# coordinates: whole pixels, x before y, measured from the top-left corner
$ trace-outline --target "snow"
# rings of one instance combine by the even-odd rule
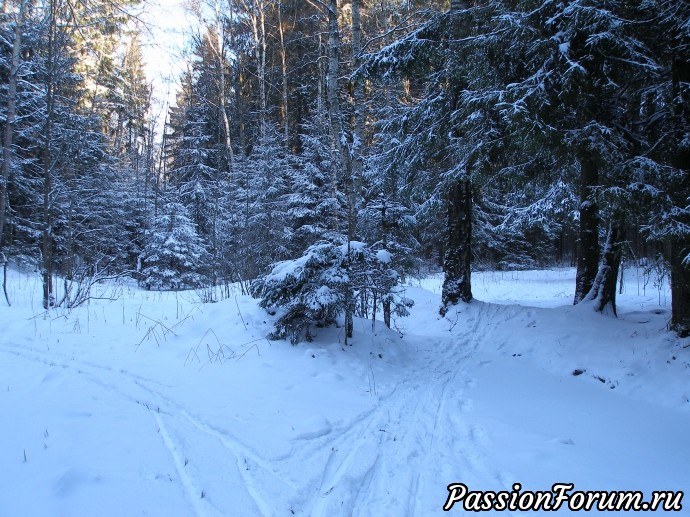
[[[627,268],[618,319],[604,317],[584,307],[571,307],[575,270],[472,273],[474,302],[439,316],[441,277],[408,284],[405,295],[416,301],[409,317],[394,322],[404,334],[357,319],[352,346],[345,346],[341,328],[315,329],[315,341],[298,345],[264,339],[275,319],[241,294],[215,304],[203,304],[195,291],[149,292],[121,284],[116,301],[96,300],[70,312],[40,310],[40,282],[35,273],[12,271],[9,280],[13,307],[0,306],[0,458],[0,516],[250,515],[442,515],[449,483],[464,483],[472,490],[509,490],[516,481],[529,490],[549,490],[554,483],[573,482],[576,490],[641,490],[649,501],[653,490],[684,490],[690,483],[690,347],[665,330],[670,314],[669,284],[652,280],[636,269]],[[458,504],[450,512],[464,513]]]
[[[392,259],[392,256],[390,252],[386,250],[378,250],[376,253],[376,257],[379,262],[383,264],[387,264],[391,263]]]
[[[310,308],[315,311],[334,303],[338,300],[338,293],[334,291],[327,286],[320,286],[316,291],[313,298]]]
[[[350,251],[362,251],[367,248],[367,244],[363,242],[359,241],[354,241],[352,240],[340,246],[340,250],[342,255],[346,255]]]

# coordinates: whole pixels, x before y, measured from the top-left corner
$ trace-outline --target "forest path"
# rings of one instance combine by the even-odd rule
[[[462,325],[449,335],[408,336],[404,339],[416,342],[418,351],[417,360],[405,373],[405,378],[389,393],[382,396],[373,410],[359,415],[327,434],[307,441],[295,448],[288,464],[282,466],[285,471],[300,464],[317,463],[319,476],[308,482],[313,491],[301,504],[300,514],[316,516],[341,515],[371,515],[374,508],[386,508],[386,513],[391,516],[428,515],[440,512],[447,495],[446,485],[458,480],[493,489],[504,489],[504,474],[490,465],[484,451],[489,446],[486,432],[472,417],[473,403],[468,391],[474,384],[472,371],[476,365],[473,357],[488,329],[515,316],[515,311],[510,308],[479,303]]]
[[[654,490],[682,490],[688,483],[688,368],[687,347],[665,332],[666,314],[647,298],[633,297],[618,320],[566,305],[548,308],[478,302],[454,307],[445,318],[438,317],[438,296],[419,288],[408,289],[415,302],[411,317],[396,321],[402,333],[357,319],[354,339],[346,346],[340,328],[317,329],[316,340],[296,346],[263,340],[273,320],[248,297],[206,305],[171,295],[131,292],[132,301],[99,304],[51,317],[35,312],[28,302],[0,313],[0,411],[4,418],[0,439],[3,468],[0,472],[0,516],[100,515],[237,516],[442,516],[449,483],[464,483],[471,491],[509,491],[517,481],[527,490],[547,490],[556,482],[573,482],[579,491],[639,487],[647,497]],[[542,299],[553,305],[561,302],[561,286],[544,283]]]
[[[132,406],[132,418],[139,418],[141,408],[148,410],[160,444],[167,452],[182,493],[195,514],[201,516],[223,515],[231,507],[247,515],[305,515],[322,516],[340,514],[366,515],[374,508],[386,507],[391,515],[421,515],[439,510],[447,495],[445,487],[459,476],[485,486],[494,486],[501,475],[485,464],[483,451],[486,432],[471,420],[472,403],[466,392],[473,383],[471,374],[472,356],[480,341],[480,330],[489,327],[502,307],[481,304],[450,336],[405,336],[406,341],[414,341],[418,352],[413,364],[408,365],[400,382],[387,393],[375,394],[375,402],[363,412],[353,414],[333,425],[318,421],[306,423],[308,431],[288,438],[289,448],[281,455],[262,453],[260,442],[245,443],[231,431],[242,423],[228,418],[218,422],[182,400],[178,400],[170,385],[156,374],[140,375],[93,358],[86,360],[56,347],[44,349],[39,345],[2,343],[0,351],[48,370],[59,370],[97,388],[90,392],[105,391]]]

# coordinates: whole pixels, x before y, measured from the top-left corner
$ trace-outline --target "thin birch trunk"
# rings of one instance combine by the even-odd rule
[[[328,66],[326,80],[329,120],[330,120],[332,144],[340,161],[342,168],[344,183],[348,189],[347,196],[349,201],[347,232],[347,251],[349,257],[350,251],[350,245],[354,235],[352,196],[352,161],[339,98],[338,80],[339,76],[339,63],[341,46],[338,16],[337,0],[329,0],[328,7]],[[345,295],[345,328],[346,340],[353,336],[353,295],[351,286],[347,284]]]
[[[52,154],[51,150],[55,93],[55,68],[56,12],[55,0],[50,3],[50,12],[47,57],[48,68],[46,84],[46,120],[44,129],[43,168],[43,222],[41,246],[42,260],[43,304],[44,309],[49,309],[54,303],[52,275],[52,219],[51,215],[52,193]]]
[[[220,11],[220,6],[217,0],[214,4],[215,12],[215,40],[212,45],[217,61],[218,96],[217,103],[223,129],[223,142],[225,159],[228,171],[231,175],[234,167],[234,154],[232,146],[232,142],[229,117],[228,116],[226,106],[225,55],[225,40]],[[228,0],[230,9],[232,9],[232,0]]]
[[[26,0],[21,0],[19,6],[18,18],[15,29],[7,97],[7,108],[5,125],[3,134],[2,165],[0,177],[0,250],[2,249],[7,210],[8,210],[8,184],[12,161],[12,151],[16,113],[17,87],[20,62],[21,57],[22,35],[25,19],[25,10]]]
[[[282,104],[281,108],[285,146],[289,148],[289,124],[288,101],[288,84],[287,61],[287,55],[284,37],[284,29],[282,15],[282,2],[279,2],[278,7],[278,26],[280,42],[281,69],[282,79]]]

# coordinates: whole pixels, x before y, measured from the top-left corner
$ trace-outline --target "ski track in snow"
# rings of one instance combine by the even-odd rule
[[[23,360],[69,371],[131,403],[147,409],[162,445],[169,455],[186,500],[197,517],[237,514],[238,504],[251,516],[296,515],[318,517],[337,515],[372,515],[372,510],[385,508],[388,517],[439,514],[447,495],[446,484],[461,481],[470,486],[480,486],[493,490],[510,490],[505,481],[515,477],[491,465],[491,441],[487,432],[473,418],[473,403],[467,392],[476,382],[471,373],[488,362],[474,356],[499,334],[495,330],[517,317],[530,321],[532,315],[521,307],[478,303],[463,308],[464,314],[450,313],[445,320],[452,331],[440,338],[435,328],[430,335],[408,335],[405,339],[419,343],[415,358],[404,366],[403,379],[378,397],[373,405],[356,415],[313,432],[303,432],[289,439],[288,451],[267,457],[234,435],[225,424],[210,420],[170,395],[171,386],[157,380],[53,350],[14,344],[0,344],[0,353],[11,354]],[[199,441],[212,447],[210,458],[199,459],[193,446]],[[511,343],[490,342],[492,349],[500,350]],[[227,482],[232,482],[233,491],[228,490]]]
[[[197,517],[203,517],[209,515],[206,506],[201,502],[204,501],[200,496],[202,490],[191,476],[186,472],[184,455],[180,453],[179,448],[172,439],[171,435],[160,414],[153,412],[153,416],[158,427],[158,431],[166,448],[169,452],[173,460],[179,478],[184,488],[188,502],[194,510]],[[213,515],[222,515],[222,512],[216,510]]]
[[[500,473],[490,471],[485,465],[482,451],[484,431],[471,423],[470,402],[463,393],[473,381],[468,375],[465,365],[479,344],[478,329],[504,320],[510,308],[481,304],[476,312],[463,325],[462,331],[442,340],[434,339],[432,350],[421,353],[426,355],[390,393],[382,396],[372,409],[320,436],[295,440],[290,454],[283,458],[266,459],[228,433],[198,417],[161,391],[167,386],[155,380],[50,350],[38,351],[20,346],[2,345],[0,350],[26,360],[73,371],[88,381],[151,411],[163,445],[168,450],[189,503],[199,517],[224,514],[207,499],[201,496],[206,480],[194,476],[213,476],[213,471],[193,475],[188,468],[183,442],[177,439],[168,422],[180,422],[218,442],[232,458],[245,489],[259,515],[267,516],[290,513],[318,517],[346,513],[353,515],[368,515],[371,508],[381,507],[381,498],[392,515],[418,515],[441,509],[446,494],[439,490],[454,476],[442,465],[454,465],[467,479],[468,473],[484,483],[502,479]],[[320,479],[299,479],[299,465],[304,462],[322,465]],[[389,487],[389,479],[402,478],[407,486]],[[421,472],[434,473],[435,479],[427,479]],[[439,494],[427,502],[427,491]],[[288,499],[275,494],[293,494]],[[436,473],[435,466],[443,467]]]
[[[505,477],[486,466],[482,449],[487,445],[485,431],[471,422],[471,402],[465,398],[464,391],[474,382],[468,375],[465,364],[479,344],[477,329],[488,324],[488,318],[494,319],[498,313],[507,313],[509,309],[481,305],[472,322],[468,321],[462,333],[436,343],[431,356],[419,362],[430,366],[412,370],[404,381],[382,398],[374,410],[361,415],[329,436],[313,440],[294,452],[294,464],[310,460],[328,450],[321,478],[313,484],[319,488],[303,505],[302,512],[317,517],[346,513],[353,515],[369,515],[371,508],[387,507],[388,515],[421,515],[440,510],[446,495],[441,490],[453,477],[451,472],[438,472],[436,479],[427,479],[419,472],[434,472],[434,466],[453,465],[467,477],[467,473],[483,481],[491,481],[494,485]],[[389,486],[390,479],[406,478],[407,486]],[[426,489],[439,496],[425,502]]]
[[[195,417],[186,409],[159,391],[148,386],[148,382],[162,385],[157,381],[133,374],[123,369],[117,370],[107,366],[79,360],[67,355],[48,351],[40,353],[63,357],[53,359],[39,355],[33,350],[17,346],[0,345],[0,350],[25,360],[72,371],[83,376],[86,380],[131,402],[143,406],[152,413],[164,446],[169,452],[190,503],[199,517],[211,515],[224,515],[223,511],[213,507],[202,494],[203,480],[194,479],[188,472],[181,444],[174,440],[165,419],[189,423],[194,429],[220,442],[226,451],[232,455],[247,492],[252,499],[260,515],[267,516],[274,514],[270,507],[270,498],[262,497],[257,488],[257,483],[249,473],[249,462],[259,467],[272,477],[294,488],[290,482],[286,481],[273,471],[269,462],[230,435]],[[103,381],[104,374],[128,379],[137,394],[121,389],[123,383]],[[199,502],[206,501],[206,505]]]

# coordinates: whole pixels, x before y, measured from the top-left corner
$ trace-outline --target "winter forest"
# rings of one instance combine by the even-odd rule
[[[673,292],[672,327],[684,336],[690,330],[690,272],[687,267],[690,122],[688,5],[684,2],[435,2],[239,1],[194,6],[201,27],[193,38],[177,96],[158,140],[149,108],[150,91],[136,31],[130,28],[126,3],[52,1],[45,4],[7,1],[2,19],[3,148],[0,217],[1,251],[7,259],[31,262],[42,271],[44,307],[79,304],[87,295],[89,285],[101,278],[127,274],[149,289],[179,289],[240,283],[244,291],[262,297],[264,304],[288,307],[281,334],[298,332],[309,320],[327,324],[338,315],[381,316],[389,326],[392,311],[404,315],[408,300],[397,294],[399,281],[426,268],[440,266],[445,274],[443,305],[472,300],[471,269],[530,269],[557,264],[577,265],[575,303],[588,297],[615,313],[616,280],[622,260],[664,261],[670,267]],[[300,275],[269,274],[271,264],[291,260],[302,268]],[[54,293],[58,276],[69,284],[60,297]],[[323,286],[310,280],[330,269]]]
[[[441,511],[451,483],[471,471],[475,485],[511,487],[513,471],[545,488],[566,479],[523,470],[518,456],[501,463],[493,453],[513,436],[481,411],[481,400],[497,408],[501,396],[477,391],[476,426],[443,408],[451,394],[473,393],[473,382],[461,383],[461,372],[494,386],[518,373],[506,365],[481,375],[482,338],[497,343],[495,353],[537,357],[572,383],[587,376],[586,396],[569,391],[562,396],[591,403],[604,415],[619,412],[618,402],[595,402],[599,385],[627,395],[658,390],[645,399],[683,406],[647,437],[663,449],[667,429],[681,430],[688,418],[690,312],[690,3],[684,0],[189,0],[183,6],[196,23],[188,30],[173,99],[158,117],[143,50],[146,28],[139,0],[0,0],[0,265],[3,269],[2,321],[9,341],[29,292],[22,275],[36,279],[36,302],[19,331],[51,340],[58,320],[83,333],[86,319],[94,327],[98,303],[109,304],[129,335],[144,325],[142,304],[165,300],[181,327],[153,315],[137,351],[139,359],[184,334],[192,341],[175,360],[217,364],[229,358],[265,362],[249,369],[269,383],[274,366],[303,363],[327,384],[312,384],[308,396],[362,379],[390,413],[410,422],[405,433],[394,438],[382,411],[366,412],[370,399],[345,398],[341,416],[309,416],[289,447],[272,434],[268,453],[251,447],[252,432],[226,431],[210,406],[197,407],[172,388],[161,396],[145,374],[104,352],[98,361],[65,350],[65,372],[75,359],[128,400],[157,399],[156,431],[172,454],[177,475],[193,511],[166,509],[167,515],[428,515]],[[219,442],[237,463],[243,496],[235,514],[195,469],[183,425]],[[443,416],[446,431],[434,432],[429,451],[457,450],[452,429],[477,451],[434,473],[433,483],[404,478],[395,467],[396,447],[427,450],[421,429]],[[599,363],[623,364],[628,350],[623,334],[663,343],[633,385],[624,366],[583,367],[609,345],[594,342],[597,334],[616,343]],[[515,302],[541,296],[551,281],[564,309],[552,313],[531,312]],[[61,361],[0,338],[0,350],[44,368]],[[381,500],[384,479],[415,487],[407,507]],[[645,275],[645,289],[654,273],[658,297],[639,303],[628,296],[633,275]],[[246,340],[235,350],[215,327],[199,323],[203,310]],[[666,474],[644,490],[672,489],[682,470],[660,460],[655,465]],[[62,476],[44,514],[85,515],[83,506],[59,506]],[[545,335],[573,353],[538,350],[530,329],[546,325]],[[488,278],[518,281],[518,296],[486,294]],[[526,382],[546,391],[567,389],[535,368]],[[435,381],[400,392],[415,361],[419,380],[433,370]],[[336,452],[376,431],[378,447],[356,446],[344,460]],[[409,463],[424,472],[433,471],[434,454],[410,455]],[[306,467],[305,487],[287,468],[287,458]],[[543,443],[575,445],[560,429]],[[448,371],[457,343],[473,343]],[[69,495],[87,478],[82,475],[67,475]],[[329,343],[353,357],[331,361]],[[214,370],[209,383],[226,391],[222,373]],[[606,485],[609,479],[577,471],[580,478]],[[684,361],[672,378],[657,369]],[[392,357],[382,372],[365,362]],[[174,375],[155,359],[158,380]],[[542,284],[520,281],[550,270]],[[634,468],[622,490],[637,489]],[[645,325],[645,332],[626,327],[633,318]],[[524,433],[536,458],[544,451]],[[430,408],[405,408],[411,397]],[[179,301],[194,292],[196,309]],[[124,301],[125,290],[148,302]],[[638,426],[630,411],[619,422]],[[133,514],[145,513],[142,494]],[[668,310],[658,306],[668,290]],[[329,366],[308,366],[327,357]],[[274,501],[267,486],[278,483]],[[686,445],[677,461],[690,458]],[[368,338],[372,348],[355,348]],[[572,271],[565,281],[557,271]]]

